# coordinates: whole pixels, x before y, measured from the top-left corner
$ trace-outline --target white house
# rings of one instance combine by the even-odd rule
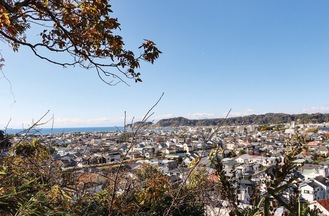
[[[306,183],[304,183],[300,186],[301,190],[301,198],[309,202],[312,202],[316,200],[324,199],[325,197],[326,191],[325,193],[325,188],[313,181]]]
[[[112,162],[119,162],[121,158],[120,152],[116,152],[112,151],[114,152],[109,152],[105,154],[105,158],[107,163]]]
[[[253,157],[248,154],[244,154],[242,155],[241,155],[234,160],[238,163],[248,163],[251,158]]]

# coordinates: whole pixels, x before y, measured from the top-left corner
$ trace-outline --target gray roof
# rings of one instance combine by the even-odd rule
[[[322,177],[324,176],[319,176],[315,177],[315,180],[319,182],[324,185],[329,186],[329,182],[328,178]]]
[[[308,184],[308,185],[315,189],[315,188],[320,187],[322,186],[317,183],[313,181],[306,184]]]

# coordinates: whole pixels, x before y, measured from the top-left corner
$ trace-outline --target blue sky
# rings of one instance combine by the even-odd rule
[[[231,116],[269,113],[300,113],[329,112],[328,90],[329,70],[329,0],[310,1],[294,0],[289,1],[259,0],[247,1],[243,0],[225,1],[216,0],[164,1],[141,0],[137,1],[117,0],[112,2],[113,16],[118,18],[121,23],[121,34],[124,38],[127,48],[137,51],[144,38],[153,40],[163,53],[160,58],[154,65],[142,64],[141,70],[143,82],[138,84],[129,81],[130,87],[123,84],[111,87],[101,82],[96,73],[79,68],[63,68],[43,61],[34,56],[29,50],[22,47],[18,53],[14,53],[1,41],[1,52],[6,61],[3,71],[12,84],[12,93],[8,82],[5,78],[0,79],[0,129],[10,121],[9,127],[17,128],[26,127],[50,110],[45,120],[49,119],[54,115],[54,127],[101,126],[122,126],[125,110],[128,122],[134,117],[138,121],[164,92],[164,97],[154,110],[154,114],[150,120],[182,116],[192,119],[222,117],[232,108]]]

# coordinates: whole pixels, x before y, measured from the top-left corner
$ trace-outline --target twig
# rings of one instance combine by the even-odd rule
[[[28,128],[22,131],[23,132],[20,132],[24,134],[22,140],[21,138],[17,144],[20,144],[25,138],[32,129],[38,126],[46,124],[51,120],[49,120],[45,122],[41,122],[43,118],[44,120],[45,116],[47,116],[50,111],[49,109],[45,114],[41,117]]]
[[[136,144],[135,142],[135,138],[137,135],[142,126],[142,124],[141,125],[137,127],[137,128],[133,134],[131,144],[124,155],[123,156],[119,165],[116,171],[115,177],[114,179],[112,192],[110,204],[109,209],[109,214],[110,216],[113,210],[114,201],[116,196],[116,189],[119,177],[119,173],[127,156],[130,151]],[[164,93],[162,93],[162,94],[155,104],[150,108],[144,116],[141,123],[145,123],[150,116],[151,111],[156,107],[161,100],[164,95]],[[126,131],[126,112],[124,112],[124,130],[124,134]]]
[[[11,121],[11,118],[10,118],[5,127],[4,133],[6,133],[8,127]]]

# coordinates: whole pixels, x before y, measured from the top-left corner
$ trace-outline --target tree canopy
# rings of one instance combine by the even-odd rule
[[[0,0],[0,40],[9,45],[17,52],[20,46],[24,46],[29,47],[36,56],[51,63],[65,67],[79,65],[86,69],[95,69],[100,78],[105,82],[111,85],[114,85],[121,81],[126,83],[126,79],[132,79],[136,82],[141,82],[140,76],[140,72],[137,71],[140,66],[140,62],[144,60],[153,64],[161,52],[156,46],[153,41],[144,39],[144,42],[138,48],[142,50],[138,56],[132,51],[124,47],[124,42],[122,37],[116,33],[120,28],[120,24],[117,18],[112,17],[111,5],[108,0],[47,0],[43,1],[37,0]],[[54,57],[54,53],[62,54],[67,53],[72,57],[65,61],[59,60],[59,58]],[[39,31],[39,37],[35,37],[35,32],[30,36],[31,30],[35,31]]]

